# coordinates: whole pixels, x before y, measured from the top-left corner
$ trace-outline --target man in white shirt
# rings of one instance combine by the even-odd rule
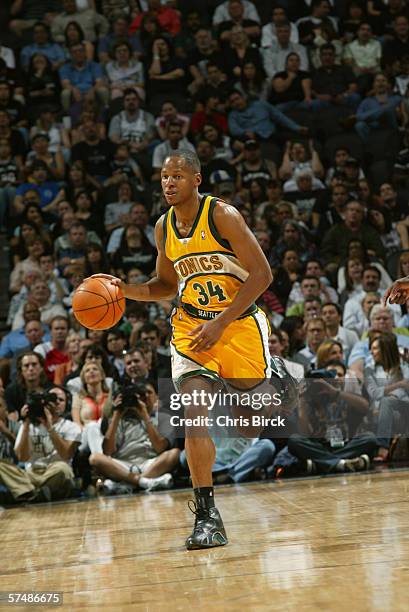
[[[277,41],[276,32],[277,26],[288,21],[285,9],[283,7],[277,6],[273,8],[271,22],[266,24],[262,28],[261,47],[263,48],[272,46]],[[290,43],[299,43],[299,38],[298,29],[294,23],[290,23]]]
[[[153,181],[160,181],[160,171],[165,160],[171,152],[180,149],[187,149],[194,152],[195,150],[194,146],[183,136],[181,123],[175,120],[170,122],[167,127],[167,140],[156,146],[153,152],[153,158],[152,163],[154,171],[152,178]]]
[[[230,0],[226,0],[226,1],[219,5],[216,9],[213,16],[213,25],[216,26],[225,21],[227,21],[230,19],[229,10],[229,6]],[[251,2],[247,0],[242,0],[243,10],[244,8],[243,18],[255,21],[260,24],[260,18],[255,5]]]
[[[346,45],[344,49],[344,62],[352,67],[355,75],[359,78],[358,85],[360,91],[368,87],[373,75],[380,71],[380,63],[382,55],[382,48],[380,42],[373,37],[372,29],[370,24],[363,22],[359,27],[357,34],[357,38],[352,42]]]
[[[326,325],[327,334],[330,339],[340,341],[343,347],[345,358],[346,361],[349,354],[355,344],[359,341],[359,337],[355,331],[347,329],[341,325],[342,317],[342,310],[337,303],[328,303],[323,305],[321,315]]]
[[[290,42],[291,28],[289,22],[284,22],[276,27],[276,39],[272,41],[272,45],[263,49],[263,60],[266,73],[268,77],[273,78],[277,72],[284,71],[287,57],[290,53],[297,53],[300,58],[300,70],[307,71],[309,66],[306,48],[302,45]]]

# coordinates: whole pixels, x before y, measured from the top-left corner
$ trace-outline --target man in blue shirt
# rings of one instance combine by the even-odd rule
[[[370,135],[371,131],[378,128],[382,125],[397,132],[398,126],[396,111],[401,102],[401,97],[397,95],[391,95],[389,82],[386,76],[382,74],[377,74],[373,83],[374,95],[364,99],[359,106],[357,111],[355,129],[358,134],[363,141],[367,141]]]
[[[61,96],[61,100],[64,111],[69,112],[72,102],[81,103],[84,99],[93,100],[96,98],[103,107],[107,107],[109,100],[109,89],[106,87],[101,66],[97,63],[86,59],[86,53],[85,46],[81,43],[74,43],[70,48],[71,61],[63,65],[59,71],[60,78],[63,90]]]
[[[28,70],[31,58],[35,54],[41,54],[47,57],[51,63],[54,70],[58,69],[66,60],[64,51],[60,45],[55,43],[50,42],[50,32],[49,28],[45,23],[37,22],[34,27],[33,32],[33,43],[29,45],[24,46],[21,52],[20,58],[21,64],[24,70]]]
[[[257,100],[248,102],[243,94],[236,90],[229,95],[229,103],[231,110],[228,116],[229,131],[234,137],[243,138],[245,137],[250,138],[256,136],[262,141],[270,139],[272,135],[276,133],[278,125],[285,129],[303,135],[307,135],[308,128],[301,126],[292,120],[272,105],[262,100]]]

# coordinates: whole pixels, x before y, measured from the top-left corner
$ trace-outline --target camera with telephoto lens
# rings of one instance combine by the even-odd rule
[[[115,394],[115,396],[122,395],[122,401],[120,405],[116,407],[117,410],[122,411],[129,408],[134,408],[138,405],[138,401],[146,402],[146,394],[145,385],[142,383],[134,383],[120,387],[118,391]]]
[[[309,400],[316,400],[320,397],[322,400],[324,395],[326,395],[325,391],[320,384],[316,385],[316,380],[325,379],[329,382],[335,379],[336,375],[336,369],[328,369],[323,368],[309,371],[305,376],[306,379],[313,379],[306,382],[306,395]]]
[[[43,393],[34,393],[30,394],[27,400],[28,410],[28,416],[31,422],[35,425],[41,424],[40,418],[46,418],[44,408],[48,406],[57,402],[57,395],[54,393],[50,393],[47,392]]]

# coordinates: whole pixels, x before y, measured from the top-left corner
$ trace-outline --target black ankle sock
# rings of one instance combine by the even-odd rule
[[[198,488],[195,488],[194,491],[195,496],[198,507],[207,509],[215,506],[214,499],[214,491],[213,487],[202,487]]]

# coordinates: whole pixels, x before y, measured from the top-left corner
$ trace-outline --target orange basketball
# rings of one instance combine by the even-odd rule
[[[111,328],[122,318],[125,308],[125,298],[122,291],[119,287],[112,285],[108,279],[102,278],[89,278],[82,283],[75,291],[72,302],[72,307],[76,318],[80,324],[89,329],[98,330],[103,330]]]

